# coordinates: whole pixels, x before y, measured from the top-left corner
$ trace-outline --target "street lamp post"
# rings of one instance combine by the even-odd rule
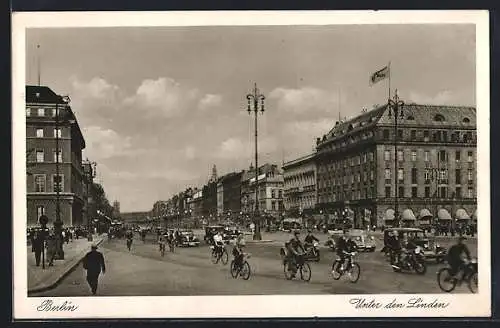
[[[258,158],[258,116],[259,110],[263,115],[264,111],[264,104],[265,96],[261,94],[255,82],[253,92],[247,95],[248,105],[247,109],[249,116],[253,111],[255,119],[254,121],[255,123],[255,211],[254,215],[255,227],[255,232],[253,236],[253,240],[261,240],[262,238],[260,228],[259,208],[258,189],[258,177],[259,173]]]
[[[395,194],[395,199],[394,206],[395,204],[394,218],[398,227],[400,223],[398,204],[399,200],[398,189],[398,154],[397,147],[398,131],[397,127],[399,119],[403,119],[404,115],[403,110],[404,102],[400,100],[396,90],[393,99],[388,99],[389,113],[389,118],[394,118],[394,158],[395,172],[394,176]]]
[[[56,162],[55,160],[56,168],[56,175],[55,179],[56,189],[56,218],[54,224],[54,232],[56,239],[56,259],[64,259],[63,241],[62,234],[62,229],[63,223],[61,219],[60,210],[60,196],[62,181],[60,174],[60,165],[59,167],[60,154],[62,158],[62,151],[60,151],[59,146],[60,133],[61,133],[59,125],[59,105],[60,103],[68,105],[71,99],[67,96],[63,96],[56,103],[55,121],[56,127]]]

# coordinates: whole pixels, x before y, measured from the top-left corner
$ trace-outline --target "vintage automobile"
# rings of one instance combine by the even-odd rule
[[[374,252],[376,247],[375,244],[375,240],[373,236],[369,236],[367,232],[365,230],[357,229],[353,229],[349,231],[348,235],[356,244],[358,251],[363,252]]]
[[[231,234],[228,234],[228,230],[224,226],[220,225],[211,225],[213,226],[209,226],[205,227],[205,233],[204,240],[207,244],[212,245],[213,243],[213,237],[216,233],[220,231],[222,234],[223,239],[227,245],[227,242],[228,244],[230,239],[231,241]]]
[[[384,230],[384,248],[388,248],[387,241],[390,233],[394,233],[396,231],[401,241],[407,235],[408,240],[412,240],[416,245],[422,248],[426,260],[435,260],[438,264],[444,261],[447,254],[447,249],[441,246],[434,240],[427,235],[424,230],[417,228],[389,228]]]
[[[198,237],[195,236],[193,231],[191,230],[181,230],[179,231],[180,235],[180,239],[179,246],[184,247],[196,247],[200,245],[200,241],[199,241]]]
[[[325,241],[325,246],[327,246],[331,251],[335,251],[337,242],[339,238],[343,235],[343,231],[341,230],[335,229],[337,230],[328,230],[328,238],[326,242]]]

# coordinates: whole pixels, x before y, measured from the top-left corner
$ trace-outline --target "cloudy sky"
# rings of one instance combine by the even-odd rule
[[[87,143],[84,156],[98,163],[98,180],[102,182],[110,200],[120,200],[122,211],[149,210],[156,200],[165,199],[187,186],[202,186],[209,178],[212,166],[216,164],[219,174],[247,168],[253,160],[253,121],[246,111],[246,94],[250,92],[255,81],[266,98],[266,113],[259,117],[259,161],[280,163],[311,152],[316,138],[329,131],[339,116],[348,118],[387,100],[387,80],[369,87],[369,75],[391,61],[391,83],[405,102],[440,104],[475,105],[475,31],[473,25],[337,26],[107,28],[33,29],[27,31],[27,84],[37,84],[37,55],[40,59],[41,82],[60,94],[68,94]]]

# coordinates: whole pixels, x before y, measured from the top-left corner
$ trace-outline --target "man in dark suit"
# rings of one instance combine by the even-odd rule
[[[97,244],[92,244],[91,251],[86,254],[83,260],[83,266],[87,271],[87,281],[92,290],[92,294],[95,295],[97,290],[99,273],[100,275],[101,271],[104,275],[106,270],[104,259],[102,253],[97,251]]]

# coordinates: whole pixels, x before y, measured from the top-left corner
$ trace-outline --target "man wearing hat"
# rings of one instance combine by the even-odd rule
[[[99,273],[100,275],[101,271],[104,275],[106,270],[105,265],[104,258],[102,253],[97,251],[97,245],[92,243],[91,251],[86,254],[83,260],[83,268],[87,270],[87,281],[91,289],[93,295],[95,295],[97,290]]]
[[[450,248],[447,255],[448,259],[447,260],[450,267],[450,276],[455,276],[464,264],[464,262],[462,258],[462,254],[466,254],[465,255],[470,262],[471,258],[470,252],[466,244],[462,243],[465,239],[466,241],[466,237],[460,236],[457,243]]]

